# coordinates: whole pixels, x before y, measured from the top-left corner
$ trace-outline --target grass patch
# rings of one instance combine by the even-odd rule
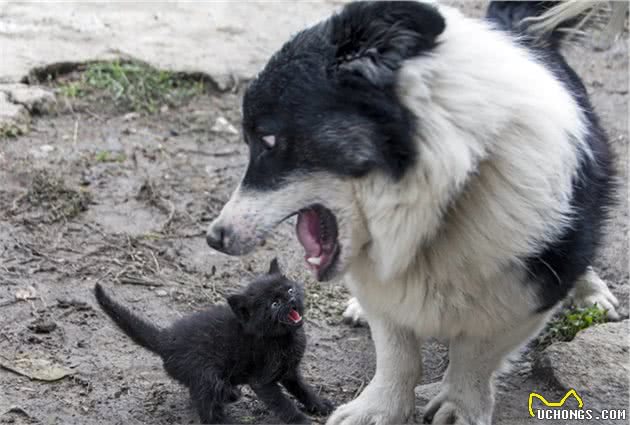
[[[21,135],[25,134],[26,132],[25,128],[19,126],[17,125],[11,124],[6,126],[0,127],[0,139],[9,138],[16,138]]]
[[[591,326],[597,324],[606,323],[606,310],[602,309],[596,305],[586,308],[579,308],[573,307],[562,312],[549,322],[546,328],[538,338],[538,348],[543,349],[555,342],[562,341],[572,341],[578,332]]]
[[[95,159],[98,162],[108,163],[115,162],[120,163],[124,162],[127,158],[124,153],[113,153],[109,151],[101,151],[96,154]]]
[[[160,110],[162,106],[175,106],[192,97],[204,92],[204,82],[183,77],[179,74],[169,71],[159,70],[141,62],[128,62],[114,61],[93,63],[88,65],[82,77],[81,85],[95,89],[103,90],[118,105],[137,112],[154,113]],[[64,90],[76,96],[80,93],[81,86],[76,86],[66,85]]]
[[[86,89],[85,84],[81,81],[70,81],[59,86],[59,92],[64,96],[68,98],[73,99],[84,96],[86,93]]]

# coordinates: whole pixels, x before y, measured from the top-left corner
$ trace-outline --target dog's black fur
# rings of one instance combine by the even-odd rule
[[[538,311],[544,311],[552,307],[572,289],[574,283],[586,270],[592,262],[602,238],[609,209],[616,201],[615,197],[616,183],[613,156],[605,133],[591,104],[585,87],[581,79],[566,61],[559,50],[565,32],[556,30],[548,34],[544,40],[530,38],[527,34],[527,21],[522,20],[528,17],[537,16],[560,2],[554,1],[492,1],[488,7],[487,18],[501,29],[519,35],[519,42],[535,53],[566,87],[585,114],[586,131],[588,144],[596,161],[583,161],[573,184],[572,204],[573,216],[572,224],[555,242],[548,245],[540,252],[524,260],[533,279],[539,286],[541,304]],[[575,22],[572,20],[561,23],[558,29],[571,27]]]
[[[263,402],[283,421],[290,423],[310,423],[309,419],[283,393],[280,384],[300,401],[308,412],[318,414],[329,414],[333,405],[313,392],[300,375],[299,366],[306,347],[306,338],[302,323],[296,324],[287,319],[290,310],[295,309],[301,316],[304,309],[301,285],[284,278],[275,259],[271,264],[268,274],[258,277],[241,293],[228,297],[228,306],[218,305],[180,319],[167,329],[160,329],[137,316],[107,295],[100,285],[95,285],[95,295],[102,308],[127,335],[138,344],[161,356],[165,369],[170,376],[189,388],[191,397],[203,423],[224,423],[227,419],[224,412],[225,404],[237,400],[240,394],[239,385],[248,384]]]
[[[416,119],[396,95],[396,74],[404,60],[431,52],[437,36],[445,29],[444,19],[433,6],[418,2],[389,2],[358,2],[347,5],[338,15],[298,34],[283,46],[246,90],[243,103],[243,132],[250,149],[250,161],[242,185],[260,190],[271,190],[282,184],[283,178],[295,171],[327,171],[342,176],[359,177],[378,169],[399,180],[414,163],[416,155],[415,143]],[[261,140],[265,135],[275,135],[276,145],[269,150]]]

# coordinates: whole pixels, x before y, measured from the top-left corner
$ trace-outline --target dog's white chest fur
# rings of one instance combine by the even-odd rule
[[[476,273],[459,273],[448,276],[448,273],[431,274],[432,266],[426,260],[419,260],[417,265],[410,272],[386,282],[379,281],[373,262],[366,255],[359,258],[346,278],[346,283],[369,315],[376,314],[414,331],[420,337],[431,337],[450,338],[458,335],[483,336],[495,331],[507,321],[512,321],[519,317],[526,318],[535,308],[535,294],[532,286],[514,283],[524,281],[521,271],[516,268],[506,268],[505,272],[492,279],[479,277]],[[440,262],[444,268],[448,268],[449,259],[445,258]]]

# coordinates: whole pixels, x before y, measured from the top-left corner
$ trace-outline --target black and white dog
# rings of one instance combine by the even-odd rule
[[[554,12],[546,2],[498,2],[490,5],[487,22],[471,19],[448,7],[416,2],[349,3],[340,13],[296,35],[277,52],[246,90],[243,105],[243,132],[250,151],[249,165],[239,186],[207,232],[209,246],[235,256],[253,251],[281,221],[297,214],[297,236],[305,250],[305,261],[320,282],[345,273],[348,286],[366,313],[377,351],[376,375],[357,399],[337,409],[327,422],[332,425],[404,423],[410,419],[414,410],[414,389],[421,376],[420,342],[428,336],[450,339],[450,363],[439,394],[425,409],[425,419],[434,423],[490,425],[493,401],[492,377],[507,355],[520,347],[542,327],[556,305],[576,286],[584,298],[600,303],[614,315],[615,298],[590,268],[602,231],[606,210],[613,198],[612,158],[607,141],[580,80],[558,51],[563,28],[578,20],[574,13],[536,33],[528,33],[531,19]]]

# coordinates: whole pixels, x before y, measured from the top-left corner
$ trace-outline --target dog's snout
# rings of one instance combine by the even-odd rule
[[[208,245],[212,248],[219,251],[224,252],[226,248],[226,241],[229,236],[228,228],[220,224],[214,223],[208,230],[206,236],[206,240]]]

